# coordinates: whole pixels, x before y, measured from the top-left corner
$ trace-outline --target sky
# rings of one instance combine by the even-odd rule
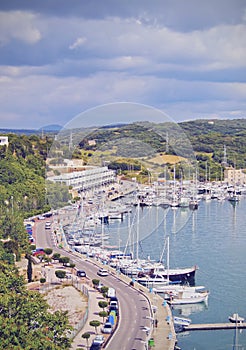
[[[38,129],[51,124],[65,125],[79,115],[92,124],[107,122],[100,112],[100,106],[125,103],[150,106],[165,113],[176,122],[198,119],[220,119],[245,118],[246,114],[246,0],[125,0],[51,0],[47,1],[33,0],[0,0],[0,128],[17,128]],[[111,117],[112,122],[129,122],[129,116],[117,116],[117,107]],[[86,110],[99,110],[91,116]]]

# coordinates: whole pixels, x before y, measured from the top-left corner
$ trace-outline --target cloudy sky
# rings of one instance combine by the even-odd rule
[[[125,0],[51,0],[47,1],[33,0],[1,0],[0,5],[0,128],[40,128],[45,125],[54,124],[65,125],[77,115],[101,105],[119,102],[129,102],[151,106],[164,112],[177,122],[187,120],[202,118],[246,118],[246,0]],[[92,122],[97,123],[97,118],[104,118],[98,114]]]

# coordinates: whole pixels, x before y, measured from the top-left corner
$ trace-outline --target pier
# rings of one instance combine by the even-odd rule
[[[182,329],[185,331],[205,330],[217,330],[236,329],[246,329],[246,322],[242,323],[243,322],[237,323],[217,323],[199,324],[191,324],[188,326],[186,326]]]

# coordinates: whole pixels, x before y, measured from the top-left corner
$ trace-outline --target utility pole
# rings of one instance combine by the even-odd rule
[[[169,136],[167,131],[166,133],[166,154],[168,154],[169,150]]]

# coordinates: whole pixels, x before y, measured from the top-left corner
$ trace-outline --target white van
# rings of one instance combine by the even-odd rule
[[[114,288],[108,288],[107,296],[108,298],[115,297],[116,296],[116,292]]]

